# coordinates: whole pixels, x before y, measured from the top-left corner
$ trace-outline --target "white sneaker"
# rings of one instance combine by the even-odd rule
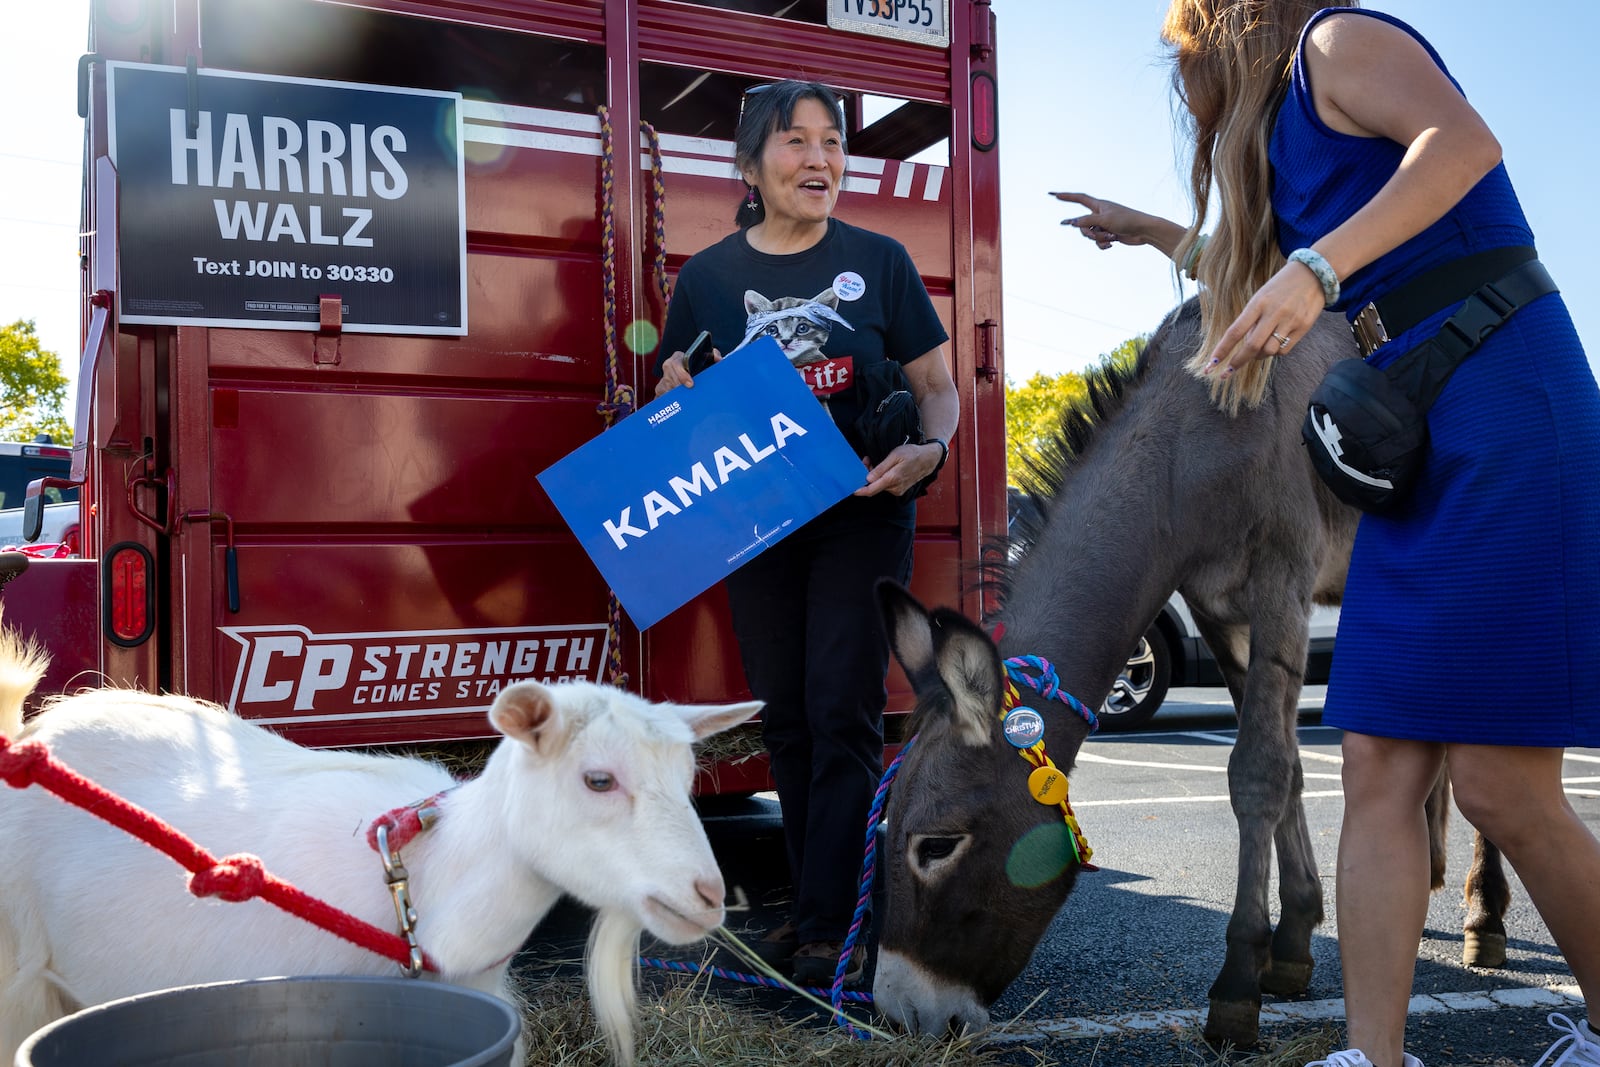
[[[1331,1053],[1327,1059],[1308,1063],[1305,1067],[1374,1067],[1361,1050],[1342,1050]]]
[[[1309,1063],[1305,1067],[1373,1067],[1370,1061],[1361,1050],[1342,1050],[1331,1054],[1328,1059]],[[1403,1053],[1402,1067],[1425,1067],[1417,1057]]]
[[[1552,1045],[1534,1067],[1542,1067],[1549,1061],[1550,1067],[1562,1067],[1567,1064],[1576,1067],[1600,1067],[1600,1037],[1587,1022],[1580,1024],[1574,1022],[1562,1013],[1551,1013],[1547,1018],[1549,1025],[1564,1033]]]

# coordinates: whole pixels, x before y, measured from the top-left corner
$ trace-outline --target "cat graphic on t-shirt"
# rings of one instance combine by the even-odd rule
[[[793,297],[768,298],[754,290],[747,290],[743,298],[748,320],[742,347],[761,337],[772,337],[818,396],[827,396],[841,391],[853,384],[853,357],[830,358],[822,354],[835,326],[854,329],[837,311],[839,298],[831,287],[809,299]]]

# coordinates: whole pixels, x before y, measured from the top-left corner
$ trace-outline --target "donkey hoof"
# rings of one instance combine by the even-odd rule
[[[1218,1048],[1228,1045],[1238,1048],[1255,1047],[1259,1037],[1259,1003],[1251,1001],[1221,1001],[1213,999],[1209,1003],[1209,1009],[1204,1029],[1204,1038],[1208,1045]]]
[[[1463,962],[1465,966],[1475,968],[1500,968],[1506,964],[1506,936],[1502,933],[1495,933],[1464,931]]]
[[[1281,996],[1291,996],[1304,993],[1310,984],[1314,964],[1309,961],[1294,961],[1273,959],[1267,971],[1261,976],[1260,985],[1263,992]]]

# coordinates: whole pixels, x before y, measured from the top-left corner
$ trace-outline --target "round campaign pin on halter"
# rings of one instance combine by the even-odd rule
[[[1008,712],[1002,721],[1002,729],[1006,740],[1018,749],[1027,749],[1038,743],[1044,736],[1044,720],[1038,712],[1031,708],[1019,705]]]
[[[1067,777],[1059,768],[1049,764],[1035,768],[1029,775],[1029,791],[1036,801],[1047,806],[1053,806],[1061,803],[1067,799],[1069,792]]]

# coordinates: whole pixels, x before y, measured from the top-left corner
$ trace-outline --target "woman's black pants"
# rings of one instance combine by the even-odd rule
[[[879,619],[874,585],[881,576],[909,583],[914,530],[878,516],[851,514],[853,499],[823,515],[740,568],[727,581],[734,627],[752,696],[764,701],[763,732],[779,797],[795,894],[793,908],[800,943],[844,940],[854,912],[865,841],[866,818],[881,775],[888,647]]]

